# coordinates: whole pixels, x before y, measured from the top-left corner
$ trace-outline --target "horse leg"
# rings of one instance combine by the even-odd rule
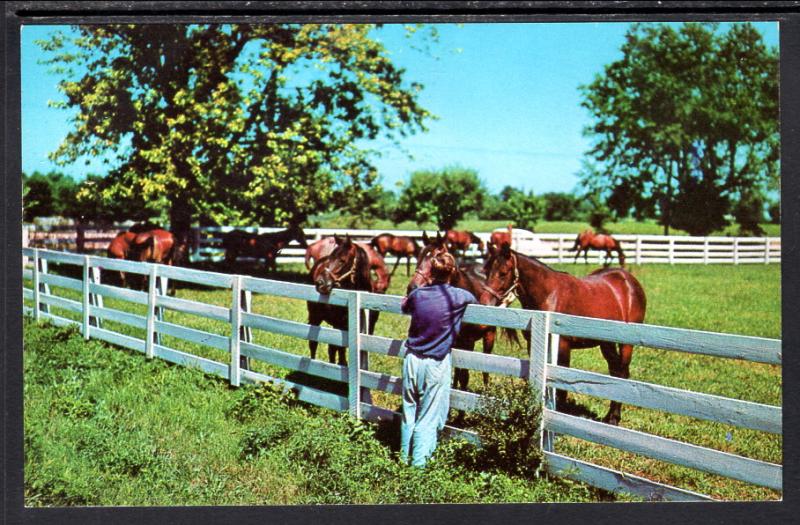
[[[322,322],[322,316],[318,304],[313,302],[307,302],[308,314],[308,324],[314,326],[320,326]],[[309,338],[308,343],[311,359],[316,359],[316,354],[319,343],[315,340]]]
[[[557,359],[558,366],[565,367],[569,367],[571,359],[571,348],[568,342],[563,337],[559,339],[559,345]],[[556,390],[556,410],[564,410],[567,400],[567,390]]]
[[[398,266],[400,261],[400,257],[398,256],[396,256],[396,260],[393,268],[391,272],[390,271],[390,276],[391,278],[394,274]]]
[[[492,352],[496,337],[496,329],[490,327],[485,333],[483,337],[483,354],[491,354]],[[483,381],[484,387],[488,387],[489,383],[489,373],[483,371]]]
[[[608,343],[601,343],[601,351],[608,364],[610,376],[626,379],[629,377],[629,366],[632,356],[633,345],[624,344]],[[612,425],[618,425],[621,418],[621,403],[617,401],[611,401],[608,412],[602,421]],[[616,350],[619,345],[619,352]]]

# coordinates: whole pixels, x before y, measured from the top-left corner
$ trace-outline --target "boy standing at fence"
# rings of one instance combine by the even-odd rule
[[[448,282],[455,269],[455,260],[448,252],[433,258],[431,262],[432,283],[414,290],[403,299],[401,306],[402,312],[411,314],[411,322],[405,346],[406,352],[403,365],[403,407],[401,427],[401,460],[407,461],[410,454],[412,466],[423,466],[436,448],[438,431],[442,429],[448,414],[451,377],[451,349],[460,329],[464,313],[468,304],[477,302],[474,296],[465,290],[451,286]]]

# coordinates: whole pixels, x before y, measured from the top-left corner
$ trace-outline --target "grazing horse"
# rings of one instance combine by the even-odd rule
[[[316,261],[311,271],[312,282],[320,294],[328,295],[336,288],[374,292],[379,293],[370,275],[369,258],[366,251],[347,236],[343,241],[335,237],[336,247],[331,254]],[[307,301],[309,325],[318,326],[325,322],[340,330],[348,330],[348,311],[347,307],[312,301]],[[338,364],[347,365],[344,347],[329,345],[329,361],[334,364],[338,354]],[[380,312],[371,312],[367,333],[372,334]],[[309,339],[310,358],[315,359],[318,345],[317,341]],[[363,326],[366,312],[361,311]]]
[[[277,232],[258,234],[251,233],[241,230],[234,230],[224,235],[222,244],[225,251],[225,264],[230,266],[237,258],[242,256],[265,260],[265,270],[276,269],[276,259],[279,251],[289,244],[292,240],[296,240],[302,247],[308,248],[304,231],[298,226],[292,226],[286,229]]]
[[[420,253],[417,264],[417,268],[407,287],[407,294],[419,287],[430,284],[433,280],[431,276],[431,261],[438,255],[449,250],[446,241],[438,232],[435,239],[428,238],[426,233],[422,234],[425,246]],[[488,325],[480,325],[464,323],[454,343],[455,348],[466,350],[474,350],[475,344],[478,340],[482,340],[484,353],[491,354],[493,349],[496,337],[496,327]],[[480,300],[486,285],[486,280],[479,263],[459,265],[448,283],[454,286],[468,291]],[[469,381],[469,369],[455,368],[453,387],[466,391]],[[483,379],[484,385],[488,385],[489,378],[487,373],[483,373]]]
[[[187,254],[188,244],[185,240],[181,240],[173,233],[160,228],[156,228],[136,234],[130,244],[127,259],[135,261],[171,265],[179,265],[184,263]],[[174,293],[174,281],[170,279],[170,292]]]
[[[513,229],[511,224],[509,224],[506,231],[496,231],[492,232],[488,245],[488,251],[490,255],[498,249],[502,248],[503,245],[508,245],[510,248],[512,241],[512,235]]]
[[[635,277],[624,269],[618,268],[600,269],[583,278],[554,270],[535,258],[522,255],[505,246],[489,258],[484,265],[488,282],[480,303],[492,305],[508,300],[509,296],[516,295],[525,309],[550,311],[588,317],[642,324],[645,316],[646,306],[645,292]],[[558,365],[568,367],[570,363],[570,353],[573,348],[591,348],[599,345],[613,377],[628,378],[633,345],[562,336],[558,347]],[[602,421],[615,425],[620,421],[621,403],[611,400],[609,411]],[[563,406],[566,401],[567,392],[559,390],[557,394],[557,406]],[[530,340],[529,331],[525,337]]]
[[[616,251],[618,255],[620,266],[624,267],[625,257],[619,242],[610,235],[604,234],[596,234],[592,229],[587,229],[580,233],[576,238],[575,243],[571,250],[576,250],[574,262],[576,263],[581,251],[584,251],[585,263],[588,263],[588,249],[605,250],[606,254],[604,262],[605,267],[609,265],[613,257],[611,253],[612,250]]]
[[[399,263],[401,258],[405,257],[407,262],[407,276],[410,275],[410,259],[412,256],[417,257],[420,248],[414,239],[406,236],[396,236],[390,233],[383,233],[371,239],[370,244],[383,258],[388,252],[396,257],[396,262],[390,275],[393,275]]]
[[[137,233],[130,231],[124,231],[118,233],[110,243],[107,249],[107,258],[127,260],[131,243],[137,235]],[[121,286],[126,287],[127,285],[126,274],[120,271],[119,276]]]
[[[457,250],[464,254],[469,248],[471,244],[477,244],[479,251],[483,254],[484,246],[483,240],[473,233],[468,231],[447,230],[446,235],[446,243],[451,253],[455,254]]]
[[[383,259],[369,244],[362,242],[355,243],[365,250],[369,258],[369,262],[370,270],[375,272],[376,281],[374,287],[374,293],[385,293],[389,286],[390,282],[390,277]],[[306,250],[305,259],[305,265],[307,269],[311,268],[311,260],[315,262],[331,254],[337,245],[336,237],[325,237],[310,244]]]

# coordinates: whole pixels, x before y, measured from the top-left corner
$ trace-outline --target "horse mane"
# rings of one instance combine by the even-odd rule
[[[511,249],[511,253],[515,255],[518,259],[521,258],[536,266],[542,267],[552,272],[557,273],[568,275],[574,277],[573,275],[568,272],[555,269],[533,256],[526,255]]]

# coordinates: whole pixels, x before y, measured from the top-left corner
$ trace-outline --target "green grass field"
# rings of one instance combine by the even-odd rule
[[[26,324],[25,361],[26,498],[29,505],[78,504],[120,505],[297,503],[320,502],[379,503],[403,502],[596,501],[609,496],[566,481],[521,478],[493,472],[472,473],[448,456],[424,475],[446,477],[446,491],[434,494],[407,494],[384,478],[361,477],[358,454],[307,464],[309,452],[297,453],[300,444],[288,438],[247,460],[240,450],[276,423],[273,412],[289,418],[286,404],[261,402],[256,413],[266,412],[262,419],[240,421],[230,416],[231,405],[252,403],[253,388],[229,389],[223,380],[205,378],[199,373],[157,362],[146,362],[142,356],[94,342],[88,344]],[[646,323],[773,338],[781,338],[780,265],[704,266],[644,265],[632,269],[649,296]],[[781,406],[781,368],[636,347],[631,367],[632,379]],[[632,407],[623,407],[623,426],[771,462],[782,463],[781,437]],[[556,451],[729,500],[779,499],[776,492],[666,464],[562,436],[556,443]],[[306,320],[305,302],[254,294],[254,312],[297,321]],[[382,459],[399,439],[395,430],[383,430],[360,446],[370,448],[374,469],[399,468],[394,461]],[[307,342],[255,330],[255,343],[307,356]],[[227,307],[230,293],[188,285],[178,288],[177,296]],[[227,324],[169,311],[166,320],[227,336]],[[402,338],[409,324],[406,317],[382,313],[376,329],[379,335]],[[606,373],[606,367],[598,348],[573,352],[572,366]],[[323,410],[293,407],[301,415],[293,432],[324,423],[336,418]],[[607,409],[607,401],[577,395],[572,400],[587,417],[601,417]],[[174,338],[164,338],[167,345],[226,362],[225,352],[199,348]],[[370,368],[399,376],[398,359],[372,355]],[[307,477],[323,468],[345,488],[314,485]],[[276,278],[301,282],[306,273],[299,265],[282,267]],[[501,339],[495,352],[524,358],[526,350]],[[403,268],[399,268],[388,292],[401,296],[408,281]],[[37,344],[39,338],[65,338],[56,363],[51,360],[52,342]],[[376,404],[396,409],[400,401],[392,395],[375,393]],[[281,378],[288,372],[256,362],[254,369]],[[558,269],[585,275],[595,267],[580,265],[558,265]],[[144,308],[109,300],[106,306],[144,313]],[[115,329],[142,338],[142,331],[109,323]],[[392,471],[388,479],[415,474]],[[331,429],[330,443],[343,438]],[[499,486],[512,487],[501,494],[492,491]],[[117,458],[121,449],[135,457]],[[345,436],[353,431],[343,422]],[[472,388],[481,384],[473,375]],[[157,487],[142,493],[144,485]],[[93,436],[86,445],[83,434]],[[319,356],[327,355],[323,344]],[[64,289],[64,296],[76,295]]]

